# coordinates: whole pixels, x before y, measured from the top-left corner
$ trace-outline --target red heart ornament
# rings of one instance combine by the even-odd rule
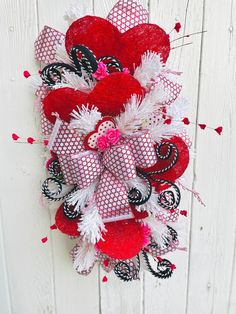
[[[104,240],[100,240],[97,244],[97,248],[102,252],[112,258],[119,259],[123,260],[131,258],[137,255],[142,248],[145,240],[144,232],[141,224],[132,219],[124,220],[115,222],[107,223],[105,225],[107,232],[102,235]]]
[[[96,150],[97,148],[97,141],[98,137],[105,135],[108,129],[115,128],[116,126],[113,118],[111,117],[104,117],[103,119],[98,122],[94,131],[87,134],[84,140],[84,145],[85,149],[90,150]]]
[[[88,97],[88,102],[91,104],[96,106],[103,115],[110,115],[115,116],[119,114],[124,108],[124,104],[130,99],[131,95],[135,94],[143,97],[143,90],[140,84],[134,77],[128,74],[117,72],[111,74],[103,79],[104,80],[99,81]]]
[[[65,46],[68,53],[70,52],[71,48],[77,45],[84,45],[88,47],[96,55],[97,59],[103,56],[107,56],[111,55],[114,56],[114,52],[119,50],[120,45],[121,35],[118,29],[112,24],[107,20],[99,17],[93,16],[86,16],[79,19],[72,23],[66,33]]]
[[[90,94],[86,94],[68,87],[54,90],[47,95],[43,101],[43,109],[46,117],[51,123],[55,123],[56,117],[52,113],[58,113],[61,119],[67,122],[70,122],[71,116],[71,112],[79,106],[79,107],[84,104],[88,104],[95,105],[103,115],[110,115],[114,116],[119,114],[123,110],[123,106],[132,95],[135,94],[142,96],[143,94],[143,90],[139,82],[134,77],[129,74],[121,73],[112,73],[112,74],[97,83],[97,84]]]
[[[170,45],[169,36],[165,31],[155,24],[148,24],[146,23],[135,26],[122,34],[115,26],[108,21],[99,17],[87,16],[77,20],[70,26],[66,34],[65,45],[68,53],[73,46],[80,44],[85,45],[93,51],[97,58],[104,56],[111,55],[121,61],[123,67],[128,67],[131,72],[140,64],[141,57],[147,50],[155,52],[161,55],[163,62],[167,61],[170,51]]]
[[[71,115],[72,111],[83,104],[87,104],[87,100],[88,94],[86,94],[80,91],[67,87],[63,88],[60,88],[52,91],[44,98],[43,103],[43,109],[46,117],[50,122],[54,124],[56,120],[56,116],[52,114],[54,113],[58,113],[60,118],[66,122],[70,122],[71,118]]]

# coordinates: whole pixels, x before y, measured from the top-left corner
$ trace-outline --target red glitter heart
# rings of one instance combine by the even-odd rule
[[[140,64],[142,55],[147,51],[152,51],[161,55],[163,62],[167,61],[170,51],[170,45],[169,36],[165,31],[155,24],[148,24],[146,23],[135,26],[122,34],[113,24],[103,18],[91,16],[86,16],[79,19],[70,26],[66,34],[65,45],[68,53],[72,47],[79,44],[84,45],[91,49],[98,59],[99,57],[112,55],[121,61],[123,67],[128,67],[132,74],[134,69]]]

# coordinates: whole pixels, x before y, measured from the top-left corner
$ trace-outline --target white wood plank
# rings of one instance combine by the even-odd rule
[[[145,313],[173,313],[180,314],[185,313],[188,273],[188,253],[180,251],[176,251],[165,256],[175,264],[177,268],[172,278],[165,281],[157,280],[148,274],[146,275],[145,286]],[[168,32],[172,30],[177,21],[181,22],[182,28],[179,34],[172,32],[169,38],[172,40],[181,36],[186,32],[188,33],[201,30],[202,28],[202,1],[186,1],[182,2],[169,0],[164,2],[160,1],[150,0],[150,22],[155,23],[162,27]],[[189,114],[190,117],[194,122],[197,105],[198,85],[198,73],[200,58],[200,49],[201,37],[195,37],[193,46],[186,47],[182,49],[180,48],[172,51],[167,65],[172,69],[176,69],[183,72],[183,79],[184,95],[189,98],[193,108]],[[191,195],[182,191],[182,200],[180,206],[181,209],[187,209],[189,213],[188,219],[181,217],[180,219],[183,229],[179,231],[183,236],[181,246],[188,246],[188,234],[189,224],[191,220]],[[191,188],[192,182],[192,178],[193,160],[192,160],[184,176],[186,186]],[[194,128],[189,128],[188,132],[194,140]],[[172,46],[182,45],[182,40],[172,44]]]
[[[0,310],[2,313],[9,314],[11,313],[11,303],[9,290],[8,277],[6,264],[6,260],[5,253],[3,228],[2,217],[2,213],[1,202],[0,205]]]
[[[236,231],[235,229],[234,247],[234,253],[232,261],[232,265],[231,280],[229,296],[228,309],[228,314],[232,314],[236,313]]]
[[[0,183],[2,214],[2,224],[4,236],[4,244],[6,255],[6,266],[9,279],[9,285],[11,296],[13,313],[54,313],[54,306],[52,266],[50,247],[50,240],[44,247],[40,240],[48,232],[49,222],[49,215],[42,207],[40,203],[40,180],[43,167],[40,156],[42,152],[40,145],[16,144],[11,141],[11,133],[16,132],[25,137],[30,136],[37,137],[38,131],[34,106],[34,98],[23,77],[22,73],[25,68],[29,69],[32,73],[37,71],[33,56],[33,41],[37,33],[36,1],[30,0],[8,0],[0,2],[0,9],[2,14],[0,23],[1,29],[0,39],[3,47],[0,63],[1,72],[0,83],[2,105],[0,109],[1,163],[1,174]]]
[[[113,313],[120,314],[134,314],[143,313],[143,276],[141,276],[141,280],[139,281],[129,283],[125,283],[121,281],[113,274],[107,275],[102,269],[101,272],[100,282],[101,288],[101,310],[103,314],[109,314]],[[94,11],[95,15],[100,16],[105,18],[114,5],[116,4],[117,0],[108,0],[104,1],[96,0],[94,2]],[[138,1],[146,8],[148,8],[148,1]],[[108,278],[108,282],[104,283],[101,280],[105,274]]]
[[[66,19],[65,18],[65,12],[73,5],[77,5],[81,7],[81,14],[84,15],[88,14],[92,15],[93,11],[93,0],[62,0],[64,1],[52,0],[48,1],[44,0],[38,0],[39,23],[40,28],[41,28],[45,25],[49,25],[54,28],[61,31],[61,32],[65,32],[66,31],[68,27],[68,23]]]
[[[79,276],[73,269],[73,265],[69,253],[75,244],[75,242],[69,239],[58,231],[52,233],[53,243],[54,277],[55,283],[56,304],[57,314],[63,314],[68,313],[72,314],[79,313],[83,314],[92,313],[99,313],[99,296],[98,271],[96,267],[94,269],[92,273],[87,277]],[[63,17],[66,11],[73,2],[69,0],[63,1],[51,0],[50,2],[46,0],[39,0],[38,3],[39,28],[42,29],[44,25],[48,25],[63,32],[67,31],[68,25],[67,21]],[[78,3],[83,6],[85,10],[85,14],[92,14],[93,10],[92,1],[80,0]],[[51,221],[54,222],[54,211],[51,211]],[[91,297],[91,291],[93,292]]]
[[[208,32],[204,36],[201,74],[200,103],[198,120],[214,127],[224,124],[224,132],[220,138],[215,132],[198,132],[197,141],[196,178],[195,183],[196,189],[201,191],[206,202],[207,208],[200,208],[198,204],[194,202],[193,211],[193,220],[191,238],[190,273],[188,303],[188,314],[203,313],[209,313],[216,314],[227,313],[232,279],[232,263],[234,254],[236,215],[233,204],[235,203],[235,186],[236,182],[235,169],[236,150],[235,131],[235,101],[236,97],[235,82],[235,58],[236,48],[233,28],[236,15],[236,7],[233,1],[218,1],[206,0],[205,5],[205,12],[204,27]],[[231,294],[231,305],[235,302],[236,296]]]

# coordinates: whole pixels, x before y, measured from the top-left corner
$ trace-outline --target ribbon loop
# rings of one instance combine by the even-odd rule
[[[98,154],[91,152],[87,152],[85,153],[83,152],[79,154],[71,156],[71,161],[74,173],[74,177],[79,188],[82,189],[87,187],[95,181],[102,172],[103,171],[103,167],[98,158]]]
[[[122,181],[125,181],[133,179],[137,176],[136,173],[135,159],[128,145],[116,145],[105,151],[102,161],[104,165],[111,173]]]
[[[40,33],[34,45],[35,47],[35,58],[39,61],[48,64],[56,61],[56,49],[57,45],[62,43],[65,39],[65,35],[58,31],[48,26],[44,26],[43,30]]]
[[[147,168],[152,166],[156,164],[157,160],[156,152],[149,132],[136,132],[138,133],[134,136],[129,137],[125,138],[124,142],[129,146],[131,150],[135,160],[136,166],[142,168]]]

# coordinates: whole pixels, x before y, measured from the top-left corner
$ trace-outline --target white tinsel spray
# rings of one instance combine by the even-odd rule
[[[173,136],[181,133],[185,130],[185,126],[182,120],[186,113],[188,103],[186,99],[182,97],[180,97],[176,99],[176,100],[171,106],[167,107],[166,106],[167,110],[166,114],[167,118],[171,118],[171,123],[172,124],[167,124],[166,125],[165,120],[151,119],[147,125],[146,127],[150,132],[151,136],[153,140],[154,141],[158,143],[163,139],[168,139]],[[163,114],[162,113],[157,116],[158,118],[158,116],[161,118]],[[175,118],[173,120],[172,117],[173,117]]]
[[[41,78],[40,75],[31,75],[28,79],[30,82],[30,87],[32,87],[33,91],[35,92],[42,86],[42,82],[43,83]]]
[[[60,62],[72,65],[72,63],[71,59],[70,59],[65,47],[65,41],[63,40],[62,42],[57,44],[56,47],[55,59],[59,62]]]
[[[171,234],[167,226],[160,221],[155,218],[156,217],[150,216],[143,220],[143,222],[147,224],[151,230],[151,232],[152,236],[156,243],[162,247],[164,247],[165,244],[167,239],[171,240],[172,238]]]
[[[67,10],[66,11],[64,17],[67,21],[69,25],[76,20],[84,16],[85,14],[85,9],[84,5],[80,3],[81,4],[71,4]]]
[[[96,182],[92,184],[89,187],[75,191],[68,199],[68,204],[74,206],[75,206],[74,210],[77,211],[83,210],[87,204],[88,204],[90,199],[93,195],[96,187]]]
[[[127,189],[128,190],[133,189],[131,188],[135,188],[138,189],[144,196],[147,192],[147,187],[145,183],[141,178],[137,176],[136,178],[129,180],[125,182]]]
[[[78,90],[83,92],[86,93],[90,93],[91,91],[94,87],[94,82],[91,80],[89,80],[85,71],[83,72],[82,70],[82,76],[80,76],[74,73],[66,72],[62,73],[62,80],[61,82],[54,85],[53,88],[56,89],[65,87],[69,87],[75,89],[73,90]]]
[[[135,69],[134,76],[140,83],[142,87],[143,87],[147,90],[150,90],[149,89],[154,82],[156,82],[158,76],[164,68],[164,64],[161,61],[161,56],[151,51],[147,51],[142,57],[140,66],[139,66]]]
[[[78,224],[78,230],[83,238],[84,239],[94,244],[101,239],[102,239],[102,231],[106,231],[105,226],[102,220],[102,218],[98,212],[98,209],[95,202],[86,210],[81,218],[80,222]]]
[[[73,128],[78,129],[79,133],[86,134],[93,131],[94,130],[97,123],[102,117],[100,112],[99,112],[97,107],[93,106],[92,107],[91,109],[88,108],[88,104],[87,106],[83,105],[81,108],[77,107],[77,110],[73,110],[72,115],[71,113],[72,119],[70,123],[70,128]]]
[[[157,215],[159,213],[165,213],[165,211],[160,205],[159,207],[158,201],[159,195],[153,188],[152,193],[148,201],[145,203],[139,206],[137,206],[137,210],[140,211],[146,211],[154,215]]]
[[[85,240],[84,241],[80,240],[78,244],[78,250],[74,260],[74,269],[78,272],[89,271],[90,268],[93,267],[94,264],[96,260],[96,250],[94,244],[90,243]]]

